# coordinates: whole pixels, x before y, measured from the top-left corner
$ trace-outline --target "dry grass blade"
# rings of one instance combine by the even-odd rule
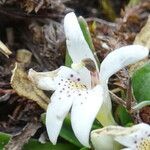
[[[2,53],[7,57],[9,57],[10,53],[11,55],[12,53],[2,41],[0,41],[0,52]]]

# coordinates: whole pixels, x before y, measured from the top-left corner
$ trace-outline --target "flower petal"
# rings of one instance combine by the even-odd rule
[[[72,81],[68,79],[63,79],[63,78],[59,80],[59,85],[54,93],[51,98],[51,102],[48,106],[48,107],[46,115],[46,126],[50,141],[54,144],[56,144],[58,136],[62,126],[63,122],[71,107],[73,103],[73,102],[79,93],[79,91],[85,91],[86,89],[86,87],[79,82],[75,81]]]
[[[64,26],[66,38],[67,48],[70,56],[73,62],[74,63],[78,63],[82,60],[86,58],[91,58],[95,63],[98,71],[98,67],[95,59],[91,50],[84,37],[81,29],[76,16],[73,12],[71,12],[66,15],[64,19]],[[81,74],[79,70],[79,72],[82,76],[82,78],[88,86],[91,82],[90,74],[88,70],[86,69],[81,69]]]
[[[141,141],[145,138],[150,138],[149,136],[150,134],[150,126],[148,124],[140,123],[142,124],[135,125],[132,127],[123,129],[126,131],[123,133],[122,133],[119,135],[115,137],[115,140],[125,146],[133,149],[136,149],[136,147],[138,144],[139,142],[139,145]]]
[[[111,136],[102,134],[103,135],[98,135],[97,133],[92,131],[91,135],[91,139],[92,145],[93,145],[95,150],[112,150],[113,146],[113,140]]]
[[[81,92],[80,96],[78,95],[74,101],[73,104],[71,112],[71,122],[73,130],[75,134],[78,139],[84,146],[89,147],[89,134],[94,120],[102,104],[103,100],[102,93],[103,93],[102,89],[100,85],[97,86],[91,90]]]
[[[48,106],[47,112],[46,115],[46,125],[47,131],[50,141],[54,144],[56,144],[57,140],[59,134],[64,120],[70,109],[72,105],[73,99],[72,97],[68,97],[68,93],[66,92],[61,93],[63,92],[58,90],[52,95],[51,99],[51,103]]]
[[[73,81],[77,81],[80,80],[80,82],[83,82],[80,77],[78,73],[74,71],[74,70],[64,66],[61,67],[53,71],[45,72],[37,72],[32,69],[29,70],[28,76],[31,81],[37,85],[37,87],[43,90],[57,90],[55,89],[59,86],[60,80],[65,79],[69,79]]]
[[[149,51],[148,48],[138,45],[128,45],[130,46],[125,46],[115,50],[107,55],[106,57],[101,64],[100,70],[100,74],[101,82],[105,84],[107,84],[109,77],[111,76],[121,69],[129,65],[130,64],[136,63],[136,62],[141,60],[148,56]]]
[[[66,38],[66,40],[68,51],[74,63],[78,63],[79,62],[83,59],[87,58],[91,58],[95,63],[96,65],[96,61],[91,50],[88,45],[84,37],[81,29],[76,16],[74,12],[70,12],[72,13],[69,13],[65,16],[64,21],[64,26]]]
[[[117,134],[123,130],[125,128],[118,126],[109,126],[99,129],[93,130],[91,133],[91,140],[93,147],[94,145],[95,150],[113,150],[114,148],[114,143],[115,145],[116,146],[120,146],[115,144],[117,143],[114,141],[114,137],[111,135],[116,134]]]
[[[101,149],[100,144],[103,143],[101,144],[105,147],[102,149],[106,150],[115,148],[113,147],[118,145],[114,144],[116,145],[112,144],[116,141],[124,146],[128,147],[124,149],[126,149],[135,150],[139,148],[139,149],[143,147],[144,148],[150,146],[147,144],[150,144],[149,141],[150,131],[150,127],[148,124],[140,123],[142,124],[135,125],[131,127],[112,126],[108,126],[101,129],[93,130],[91,133],[91,140],[93,145],[96,150],[100,150]],[[103,144],[104,142],[107,143],[108,141],[108,145],[112,146],[108,148],[108,146]]]

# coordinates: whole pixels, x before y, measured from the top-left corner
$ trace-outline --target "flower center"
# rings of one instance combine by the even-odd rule
[[[78,89],[82,90],[83,89],[87,89],[85,85],[81,84],[80,82],[70,81],[69,85],[71,89]]]
[[[138,150],[150,150],[150,138],[146,138],[148,139],[143,139],[139,144],[137,147]]]

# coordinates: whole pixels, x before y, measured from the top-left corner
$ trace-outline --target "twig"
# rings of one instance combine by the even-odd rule
[[[87,22],[94,21],[95,21],[101,24],[107,25],[111,27],[116,27],[116,24],[114,23],[109,22],[102,19],[101,19],[94,17],[90,17],[86,19]]]
[[[6,94],[0,97],[0,102],[2,102],[6,101],[10,98],[10,94],[6,93]]]
[[[3,150],[21,150],[24,144],[28,142],[28,141],[31,137],[32,136],[36,133],[36,132],[41,126],[41,124],[39,123],[28,123],[23,130],[16,135],[12,137],[8,143]]]
[[[119,104],[126,108],[126,102],[113,93],[114,92],[109,91],[110,95],[111,95],[112,99],[113,100],[118,104]]]
[[[7,8],[8,9],[1,7],[0,8],[0,13],[7,16],[18,19],[31,19],[36,18],[34,19],[38,18],[42,18],[40,19],[45,18],[62,18],[65,16],[63,15],[57,14],[45,12],[42,12],[42,14],[33,14],[25,13],[21,11],[17,10],[19,11],[15,11]]]
[[[0,94],[12,94],[16,93],[15,90],[11,89],[0,89]]]
[[[127,90],[127,94],[126,107],[128,111],[131,111],[131,108],[133,99],[132,92],[131,83],[131,79],[129,78]]]

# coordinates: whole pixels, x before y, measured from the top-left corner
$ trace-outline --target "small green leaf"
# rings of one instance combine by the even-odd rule
[[[138,102],[147,101],[145,100],[150,100],[150,62],[148,62],[148,63],[143,66],[143,67],[139,69],[133,74],[132,78],[132,82],[133,92],[135,97],[137,101]]]
[[[1,150],[5,147],[3,146],[6,145],[10,139],[10,136],[7,134],[1,133],[0,131],[0,150]]]
[[[126,126],[128,124],[133,123],[133,121],[130,115],[123,106],[119,105],[117,108],[116,112],[115,113],[116,120],[119,120],[117,121],[121,123],[121,125]]]
[[[64,121],[63,126],[60,133],[60,136],[69,142],[79,147],[83,147],[82,146],[79,142],[75,136],[73,131],[71,127],[71,125],[70,118],[68,117],[66,117]]]
[[[110,2],[112,1],[108,0],[99,0],[101,10],[106,16],[106,17],[112,21],[114,21],[116,17],[115,9],[114,9],[112,4],[113,3],[113,0],[112,3]]]
[[[140,0],[130,0],[128,4],[128,7],[133,7],[139,4],[140,2]]]
[[[78,19],[79,24],[85,39],[89,46],[92,51],[96,51],[95,50],[92,40],[88,26],[87,22],[85,20],[81,15]]]
[[[95,53],[95,49],[93,44],[91,36],[88,25],[85,19],[84,19],[81,15],[78,19],[79,24],[82,31],[84,37],[89,46],[89,47],[91,50],[95,58],[98,65],[99,67],[100,63],[97,57],[94,53]]]
[[[44,143],[46,144],[40,144],[42,143],[38,142],[38,140],[30,139],[28,143],[24,145],[23,150],[77,150],[79,149],[75,146],[71,144],[65,143],[63,144],[61,143],[54,145],[49,142]],[[0,131],[0,150],[2,150],[4,147],[8,142],[11,137],[9,134],[1,133]]]
[[[66,51],[65,62],[65,66],[70,67],[71,67],[72,62],[73,63],[71,58],[67,50]]]

